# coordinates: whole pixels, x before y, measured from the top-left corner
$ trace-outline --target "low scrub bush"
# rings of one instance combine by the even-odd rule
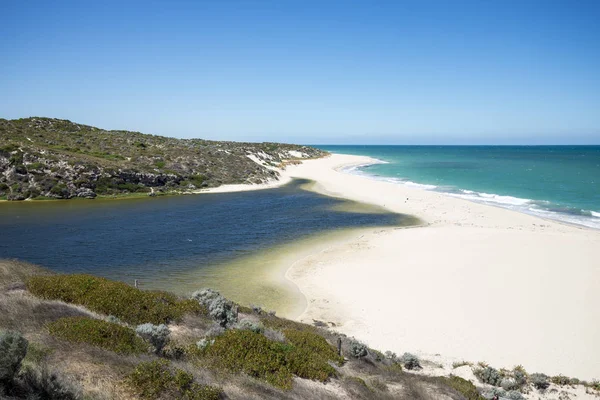
[[[149,323],[144,324],[136,326],[136,333],[143,338],[149,342],[155,347],[155,352],[160,355],[164,347],[168,344],[169,340],[170,331],[168,327],[164,324],[156,325]]]
[[[84,317],[68,317],[56,320],[48,325],[48,329],[51,335],[70,342],[81,343],[85,343],[123,354],[138,354],[147,351],[148,345],[129,328],[116,324],[100,320]]]
[[[238,321],[238,307],[232,302],[221,296],[219,292],[208,288],[197,291],[192,294],[192,298],[207,309],[210,316],[216,320],[222,327],[232,326]]]
[[[513,376],[518,386],[518,387],[522,387],[526,385],[528,381],[528,375],[526,371],[523,367],[519,365],[513,369]]]
[[[163,324],[179,320],[187,313],[206,313],[205,308],[193,300],[182,300],[169,293],[153,291],[143,291],[121,282],[116,282],[103,278],[82,274],[74,274],[72,275],[35,276],[28,280],[27,289],[33,294],[44,299],[59,300],[84,306],[93,311],[107,315],[111,315],[131,324],[141,324],[149,322],[155,324]]]
[[[172,368],[169,361],[165,360],[158,360],[156,361],[139,363],[134,371],[127,377],[126,381],[136,395],[143,399],[174,398],[192,400],[217,400],[221,398],[223,392],[220,388],[208,385],[202,385],[194,382],[193,376],[189,373],[177,368]]]
[[[343,357],[339,355],[334,347],[328,343],[326,339],[318,334],[307,331],[300,331],[289,329],[283,331],[286,339],[294,346],[317,355],[322,359],[328,361],[334,361],[341,365],[344,361]]]
[[[410,353],[404,353],[400,358],[400,362],[404,367],[405,368],[409,370],[422,369],[419,358],[417,356]]]
[[[519,386],[515,380],[511,378],[503,378],[501,381],[500,385],[504,390],[509,391],[518,389]]]
[[[479,392],[473,383],[457,376],[452,375],[450,376],[441,378],[442,382],[449,386],[464,396],[466,400],[485,400],[484,396],[481,396]]]
[[[293,375],[308,379],[315,379],[323,382],[336,374],[335,370],[327,361],[339,361],[339,357],[329,357],[335,353],[332,347],[312,337],[303,336],[304,331],[299,333],[285,332],[290,344],[282,343],[270,340],[264,336],[247,330],[229,330],[201,349],[196,348],[196,354],[202,362],[206,362],[214,367],[233,372],[243,372],[251,376],[262,379],[275,386],[285,389],[291,389]]]
[[[237,323],[236,326],[237,329],[248,330],[252,331],[256,333],[264,333],[264,326],[260,323],[258,323],[248,319],[243,319]]]
[[[551,378],[551,382],[557,385],[561,386],[568,385],[571,383],[571,379],[570,378],[563,375],[556,375],[558,376],[554,376]]]
[[[21,364],[27,353],[28,342],[19,332],[8,331],[4,332],[0,332],[0,391],[2,387],[10,387],[12,384],[15,376],[19,371]]]
[[[483,383],[495,386],[500,386],[502,379],[501,375],[500,375],[499,371],[489,366],[484,367],[476,369],[473,371],[476,377]]]
[[[364,357],[368,355],[368,349],[366,345],[358,341],[354,340],[352,340],[349,344],[348,349],[350,356],[354,357],[355,358],[360,358]]]
[[[544,390],[548,388],[550,384],[548,378],[549,377],[544,374],[536,373],[530,375],[530,380],[532,384],[536,389],[540,390]]]

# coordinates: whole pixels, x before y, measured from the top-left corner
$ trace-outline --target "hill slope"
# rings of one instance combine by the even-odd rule
[[[77,197],[92,198],[98,195],[121,195],[131,193],[157,193],[180,192],[226,184],[261,183],[278,177],[277,167],[290,160],[325,156],[325,152],[305,146],[271,143],[247,143],[210,141],[198,139],[178,139],[126,131],[111,131],[58,119],[33,117],[24,119],[12,120],[0,119],[0,196],[12,200],[44,197],[62,199]]]

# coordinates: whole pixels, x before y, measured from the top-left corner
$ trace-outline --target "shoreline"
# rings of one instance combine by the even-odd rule
[[[295,261],[288,267],[285,276],[296,284],[307,300],[307,307],[298,320],[311,323],[315,320],[335,323],[333,329],[365,341],[370,346],[399,353],[413,352],[447,366],[454,360],[485,361],[496,367],[511,367],[522,363],[529,372],[561,373],[585,379],[600,378],[600,364],[592,355],[600,353],[600,346],[594,338],[600,337],[600,311],[592,305],[600,303],[600,267],[592,262],[600,244],[600,232],[591,228],[549,220],[500,207],[468,201],[439,193],[341,172],[341,168],[369,163],[369,157],[334,154],[328,158],[307,161],[289,171],[289,177],[314,180],[311,190],[327,195],[379,206],[391,211],[416,216],[426,225],[407,229],[371,229],[357,237],[332,243],[326,249]]]

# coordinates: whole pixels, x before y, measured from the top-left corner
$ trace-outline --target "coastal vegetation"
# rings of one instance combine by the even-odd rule
[[[214,290],[201,289],[188,299],[162,292],[144,291],[126,284],[88,275],[57,275],[27,263],[0,260],[0,395],[12,399],[32,398],[57,399],[245,399],[296,399],[313,398],[332,399],[342,397],[357,399],[485,399],[496,393],[510,399],[519,399],[532,390],[542,392],[553,386],[584,384],[562,376],[551,378],[537,374],[528,374],[521,366],[511,370],[497,370],[484,364],[474,366],[464,363],[454,370],[475,368],[472,381],[459,376],[429,376],[418,371],[432,367],[427,362],[407,352],[398,358],[393,352],[383,353],[349,337],[331,330],[321,324],[309,325],[281,318],[257,306],[247,307],[230,301]],[[593,384],[587,384],[587,390],[595,391]]]
[[[178,139],[119,130],[106,130],[65,120],[49,118],[34,117],[14,120],[0,119],[0,197],[10,200],[45,199],[93,198],[97,196],[141,196],[181,193],[228,184],[255,184],[277,179],[279,174],[275,167],[282,168],[298,159],[321,157],[327,153],[311,147],[273,143],[245,143],[212,141],[197,139]]]

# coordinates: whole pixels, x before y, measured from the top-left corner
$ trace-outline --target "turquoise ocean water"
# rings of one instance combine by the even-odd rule
[[[507,208],[543,217],[600,229],[600,146],[317,146],[331,152],[338,153],[371,156],[381,163],[350,168],[345,172],[368,175],[373,178],[445,193],[449,195],[473,201]]]

